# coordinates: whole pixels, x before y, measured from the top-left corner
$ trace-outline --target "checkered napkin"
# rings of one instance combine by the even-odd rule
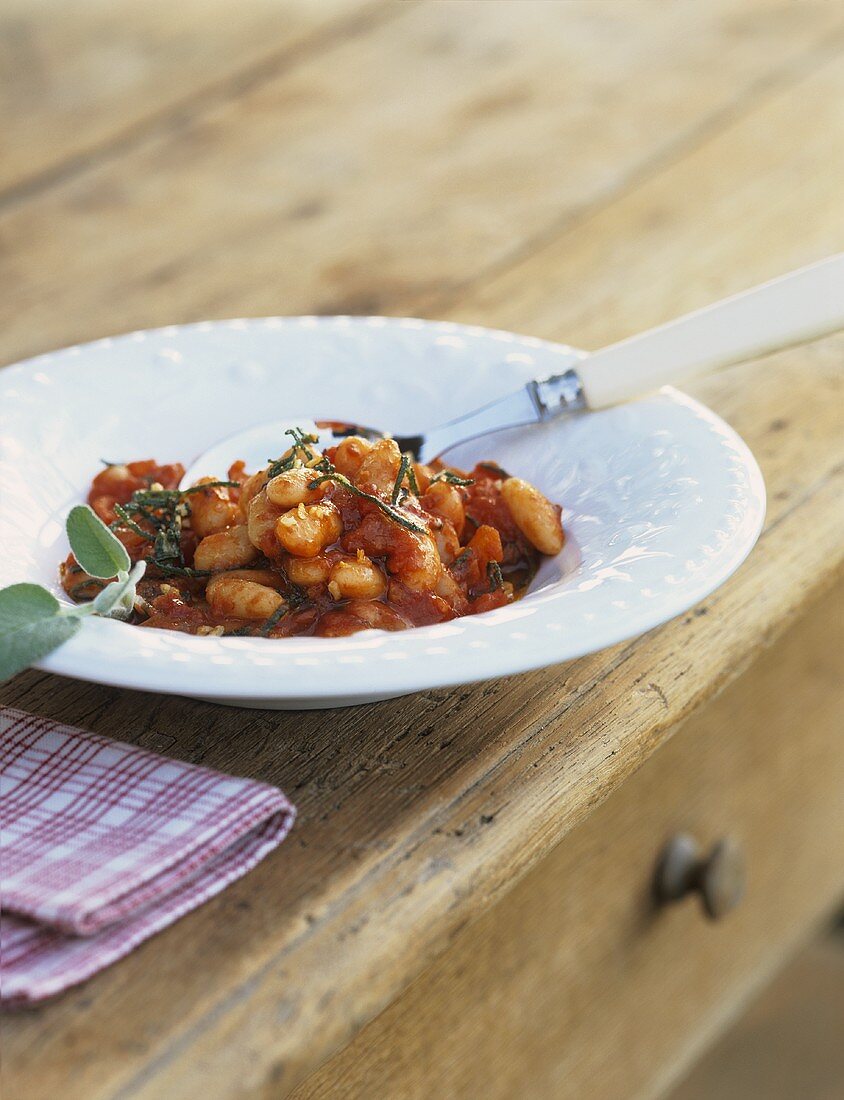
[[[229,777],[8,708],[0,708],[0,999],[5,1004],[25,1004],[41,1000],[86,979],[239,878],[283,840],[295,819],[295,808],[279,790],[257,782]]]

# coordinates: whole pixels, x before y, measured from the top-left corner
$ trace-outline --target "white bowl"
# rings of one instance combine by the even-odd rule
[[[205,698],[244,706],[289,708],[338,706],[507,675],[575,658],[647,631],[694,605],[729,577],[750,551],[762,527],[765,505],[764,484],[756,462],[743,441],[711,411],[673,389],[624,406],[496,435],[453,453],[455,461],[492,457],[563,505],[568,544],[559,558],[546,560],[526,597],[505,609],[399,633],[368,631],[350,637],[273,639],[197,637],[91,618],[72,639],[37,665],[53,673],[119,686]],[[6,369],[0,376],[4,442],[0,479],[0,587],[25,580],[47,585],[63,600],[56,569],[67,553],[63,518],[83,496],[101,458],[118,461],[146,458],[187,463],[217,439],[258,422],[285,417],[337,418],[404,433],[451,418],[566,364],[572,349],[527,337],[467,326],[407,319],[306,317],[210,322],[143,332],[50,353]]]

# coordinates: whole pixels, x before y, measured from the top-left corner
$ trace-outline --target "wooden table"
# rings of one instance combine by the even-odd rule
[[[281,784],[301,808],[292,838],[247,877],[95,979],[46,1006],[2,1020],[3,1098],[364,1097],[652,1096],[667,1085],[842,894],[844,875],[841,619],[842,499],[841,336],[707,379],[688,387],[733,424],[759,456],[770,494],[766,529],[748,564],[702,606],[639,640],[541,673],[342,711],[292,714],[236,710],[24,673],[4,689],[3,701],[179,757]],[[466,2],[207,0],[88,3],[5,1],[0,11],[0,357],[6,361],[109,333],[201,318],[303,312],[374,312],[456,318],[594,347],[844,247],[844,9],[825,0]],[[649,894],[654,863],[666,838],[684,828],[708,843],[732,833],[747,850],[747,899],[725,921],[709,925],[694,902],[656,910]]]

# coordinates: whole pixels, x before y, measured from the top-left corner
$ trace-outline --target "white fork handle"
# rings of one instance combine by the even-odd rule
[[[844,328],[844,253],[840,253],[600,350],[579,361],[576,368],[583,384],[587,405],[593,409],[615,404],[697,373],[749,359],[792,345],[805,342]]]

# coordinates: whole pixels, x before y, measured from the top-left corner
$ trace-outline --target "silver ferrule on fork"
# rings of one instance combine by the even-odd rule
[[[529,382],[516,391],[494,401],[485,406],[426,433],[424,437],[415,437],[420,442],[413,447],[421,461],[428,462],[441,455],[455,445],[481,435],[508,428],[544,421],[556,416],[587,408],[580,378],[575,369],[571,368],[564,372]]]
[[[543,421],[568,412],[580,411],[586,408],[585,394],[580,376],[573,367],[562,373],[528,382],[526,388],[534,404],[538,419]]]

